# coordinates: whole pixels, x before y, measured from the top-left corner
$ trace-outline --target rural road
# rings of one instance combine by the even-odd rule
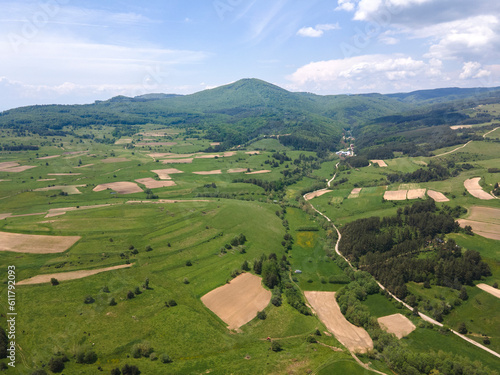
[[[498,127],[484,134],[483,137],[484,138],[489,134],[500,128],[500,127]]]
[[[352,269],[356,271],[356,268],[351,264],[347,258],[343,256],[339,250],[339,244],[341,239],[341,235],[338,229],[329,217],[324,214],[318,210],[313,206],[311,202],[306,200],[311,206],[314,210],[322,216],[329,222],[330,222],[337,232],[338,234],[338,239],[336,243],[335,248],[336,253],[344,259],[349,265]],[[462,339],[491,354],[500,359],[500,354],[481,344],[451,329],[449,330]],[[375,280],[381,289],[385,290],[390,295],[396,300],[404,305],[409,310],[413,311],[413,308],[398,298],[385,288],[379,281]],[[420,312],[419,311],[419,316],[424,320],[438,326],[442,327],[443,325],[430,317]],[[469,141],[468,143],[456,149],[449,152],[448,153],[455,151],[460,148],[466,147],[465,146],[472,141]],[[336,172],[332,179],[327,183],[329,187],[332,180],[336,177],[337,173]],[[370,368],[363,366],[372,371],[379,372]],[[339,163],[337,163],[336,167],[337,171]],[[439,155],[436,156],[445,155],[443,154]],[[304,197],[305,200],[305,194]]]
[[[465,147],[470,143],[472,142],[472,140],[468,142],[467,143],[452,150],[438,155],[432,156],[434,157],[438,157],[446,155],[454,152]]]

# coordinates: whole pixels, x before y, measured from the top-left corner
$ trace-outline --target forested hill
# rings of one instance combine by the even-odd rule
[[[21,107],[0,113],[0,127],[15,129],[17,134],[63,135],[77,128],[95,125],[115,126],[117,135],[131,134],[135,130],[130,126],[151,123],[161,125],[199,129],[204,131],[207,138],[217,142],[223,142],[223,148],[245,143],[261,135],[287,134],[279,138],[283,143],[302,149],[336,149],[339,145],[343,128],[360,129],[368,124],[378,131],[385,125],[385,118],[392,122],[392,116],[414,110],[430,103],[446,101],[478,94],[474,91],[459,89],[432,90],[405,94],[383,95],[379,94],[359,95],[336,95],[322,96],[309,93],[293,93],[271,84],[257,79],[244,79],[227,85],[188,95],[162,94],[148,94],[132,98],[120,96],[86,105],[49,105]],[[491,97],[492,89],[483,89],[479,95]]]

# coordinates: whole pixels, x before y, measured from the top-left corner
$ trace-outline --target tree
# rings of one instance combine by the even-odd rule
[[[465,301],[466,300],[468,299],[468,295],[466,290],[465,287],[462,287],[461,292],[460,290],[459,298]]]
[[[160,357],[160,361],[163,363],[171,363],[172,361],[171,357],[164,353]]]
[[[241,269],[244,271],[248,271],[250,270],[249,265],[247,260],[243,260],[245,261],[242,263]]]
[[[34,371],[30,374],[33,375],[47,375],[47,372],[43,369],[38,369]]]
[[[259,311],[257,314],[257,317],[261,320],[265,320],[267,316],[268,315],[264,312],[266,311],[261,310],[263,311]]]
[[[141,373],[137,366],[125,364],[122,368],[121,370],[123,375],[140,375]]]
[[[131,299],[135,297],[135,296],[133,292],[129,290],[127,294],[127,299]]]
[[[104,286],[102,290],[104,293],[109,293],[110,292],[108,286]]]
[[[48,366],[51,372],[58,373],[63,371],[65,366],[64,367],[64,363],[61,358],[57,357],[52,357],[49,361]]]
[[[1,326],[0,328],[0,359],[7,358],[8,348],[8,342],[9,342],[5,331]]]
[[[111,299],[109,303],[110,306],[113,306],[117,305],[117,301],[116,303],[115,298],[111,298]]]
[[[115,368],[111,370],[110,375],[121,375],[122,373],[119,368]]]
[[[462,334],[467,334],[468,331],[466,326],[464,322],[460,323],[460,324],[458,328],[458,332]]]
[[[95,302],[95,300],[91,295],[87,295],[84,299],[84,303],[86,304],[90,304],[94,302]]]
[[[59,284],[59,281],[55,278],[51,278],[51,279],[50,281],[52,286],[55,286]]]
[[[139,287],[135,287],[134,292],[135,295],[138,295],[142,293]]]

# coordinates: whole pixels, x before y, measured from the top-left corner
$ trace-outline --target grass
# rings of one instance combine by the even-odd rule
[[[369,295],[363,303],[363,304],[367,306],[369,310],[371,316],[373,316],[377,318],[386,316],[398,313],[401,313],[401,310],[396,308],[393,303],[384,296],[380,294],[375,294],[373,295]]]

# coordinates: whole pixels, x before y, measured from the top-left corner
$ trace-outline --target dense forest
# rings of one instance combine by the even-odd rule
[[[426,200],[398,210],[397,215],[383,218],[375,217],[353,221],[342,228],[342,239],[339,246],[341,252],[362,269],[369,272],[399,298],[405,298],[408,294],[406,283],[410,281],[436,284],[460,289],[464,284],[472,285],[473,281],[491,274],[488,265],[482,261],[478,252],[473,250],[464,251],[451,240],[444,240],[443,235],[461,230],[454,218],[462,213],[461,206],[453,209],[446,206],[439,210],[433,200]]]

